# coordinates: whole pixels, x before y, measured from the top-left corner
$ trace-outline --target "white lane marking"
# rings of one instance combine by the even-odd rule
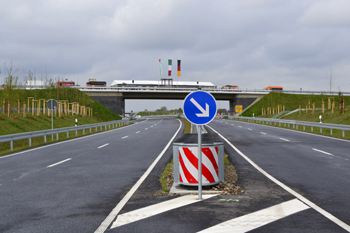
[[[102,148],[110,144],[108,143],[107,143],[99,147],[98,148],[98,149]]]
[[[151,128],[153,127],[152,125]]]
[[[243,127],[241,126],[237,126],[241,128]]]
[[[207,199],[219,195],[217,194],[215,195],[202,195],[203,199],[198,201],[198,197],[194,195],[188,195],[173,199],[139,209],[119,215],[112,225],[110,229],[111,229],[137,221],[168,211],[184,206],[188,205]]]
[[[279,139],[289,142],[290,140],[282,138],[279,138]]]
[[[310,208],[310,207],[306,205],[297,199],[295,199],[258,211],[236,218],[203,230],[199,233],[218,232],[222,233],[239,232],[247,232],[268,224],[288,216]]]
[[[128,136],[124,136],[124,137],[121,138],[123,139],[128,138]]]
[[[312,150],[322,153],[329,155],[333,155],[333,154],[320,150],[313,148],[312,149]]]
[[[233,126],[234,126],[234,124],[230,124]]]
[[[148,130],[148,128],[145,128],[145,130]]]
[[[65,162],[71,160],[71,158],[69,158],[67,159],[54,164],[47,166],[47,168],[52,167]]]
[[[250,128],[248,128],[248,130],[253,130]]]
[[[140,131],[137,131],[136,134],[140,133]]]
[[[266,135],[266,133],[262,132],[259,133]]]
[[[350,226],[345,223],[328,212],[324,210],[318,206],[290,188],[269,174],[252,161],[229,141],[215,130],[211,127],[207,126],[215,132],[222,138],[239,154],[254,167],[268,178],[281,187],[312,208],[321,214],[341,227],[349,232],[350,232]]]
[[[177,119],[180,123],[180,125],[178,129],[163,150],[154,161],[146,171],[130,190],[116,206],[99,227],[95,232],[96,233],[101,233],[105,232],[105,231],[115,218],[131,197],[136,191],[142,183],[147,177],[158,162],[167,150],[179,132],[182,126],[182,121],[181,121]]]

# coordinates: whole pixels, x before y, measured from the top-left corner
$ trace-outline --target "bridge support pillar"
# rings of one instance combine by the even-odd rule
[[[106,107],[110,110],[119,115],[123,117],[124,117],[125,111],[125,100],[121,93],[99,93],[97,97],[97,95],[93,95],[89,93],[86,93],[89,95],[95,100]]]

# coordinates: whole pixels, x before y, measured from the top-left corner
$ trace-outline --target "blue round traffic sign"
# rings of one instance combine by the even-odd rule
[[[183,103],[183,110],[186,117],[190,122],[196,125],[204,125],[212,121],[216,115],[217,110],[217,106],[215,98],[209,93],[208,92],[200,91],[195,91],[197,92],[193,92],[186,96]]]

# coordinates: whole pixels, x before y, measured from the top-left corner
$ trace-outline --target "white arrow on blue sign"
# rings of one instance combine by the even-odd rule
[[[201,91],[197,91],[191,93],[187,95],[183,103],[183,110],[186,117],[190,122],[196,125],[203,125],[207,124],[213,120],[216,115],[217,110],[217,106],[215,98],[209,93],[207,92]]]

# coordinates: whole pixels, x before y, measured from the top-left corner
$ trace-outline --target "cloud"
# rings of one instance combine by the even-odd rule
[[[300,18],[299,22],[304,25],[311,27],[317,27],[315,28],[324,27],[350,27],[350,2],[346,0],[322,0],[320,1],[316,1],[311,4],[309,8],[305,11],[304,15]]]

